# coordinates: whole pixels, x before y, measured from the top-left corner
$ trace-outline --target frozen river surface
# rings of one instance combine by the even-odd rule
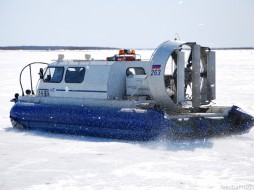
[[[0,51],[0,80],[1,88],[0,99],[1,105],[0,124],[0,190],[59,190],[77,190],[81,189],[88,190],[106,190],[115,189],[132,190],[199,189],[254,189],[254,128],[247,134],[222,138],[191,141],[174,142],[169,141],[133,142],[65,135],[51,134],[35,131],[20,131],[12,128],[9,119],[9,112],[12,105],[9,101],[16,92],[20,93],[19,80],[19,74],[21,69],[30,62],[39,61],[49,62],[57,58],[57,54],[64,53],[66,58],[83,59],[86,52],[82,51]],[[217,54],[217,104],[237,105],[254,116],[254,50],[219,50]],[[103,59],[117,52],[111,51],[91,51],[92,56],[98,59]],[[143,57],[148,59],[153,51],[138,51]]]

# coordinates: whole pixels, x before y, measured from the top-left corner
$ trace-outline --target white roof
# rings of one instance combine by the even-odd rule
[[[80,65],[84,66],[91,65],[106,65],[110,66],[116,62],[111,61],[101,60],[63,60],[61,61],[56,61],[49,65],[52,66],[67,66],[71,65],[75,66]]]

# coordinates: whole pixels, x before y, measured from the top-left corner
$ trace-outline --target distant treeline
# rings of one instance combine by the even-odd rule
[[[245,50],[254,49],[254,47],[223,47],[225,48],[221,47],[223,48],[210,48],[213,50]]]
[[[0,47],[0,50],[42,50],[46,51],[57,50],[117,50],[121,48],[111,47],[92,47],[88,46],[84,47],[80,46],[3,46],[5,47]],[[244,49],[242,50],[254,49],[254,47],[223,47],[217,48],[215,47],[210,49],[215,50],[235,50]],[[153,50],[153,48],[134,48],[137,50]]]
[[[0,47],[0,50],[43,50],[47,51],[54,50],[113,50],[118,49],[120,48],[108,47],[88,47],[72,46],[7,46],[3,47]]]

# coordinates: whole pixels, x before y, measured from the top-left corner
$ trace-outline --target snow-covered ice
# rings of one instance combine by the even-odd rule
[[[0,51],[0,80],[1,88],[0,99],[1,105],[0,126],[0,190],[36,190],[75,189],[93,190],[122,189],[135,190],[152,189],[156,190],[177,189],[254,189],[254,128],[247,134],[220,138],[191,141],[173,142],[168,141],[136,142],[124,141],[47,133],[35,131],[21,131],[12,128],[9,119],[9,113],[12,103],[8,101],[13,98],[14,93],[21,92],[19,84],[19,74],[21,69],[30,62],[39,61],[49,62],[57,57],[59,53],[64,53],[66,58],[84,59],[85,53],[91,53],[93,58],[103,59],[117,52],[111,51]],[[219,50],[217,54],[217,104],[237,105],[254,116],[254,50]],[[136,52],[148,59],[152,52],[151,50]]]

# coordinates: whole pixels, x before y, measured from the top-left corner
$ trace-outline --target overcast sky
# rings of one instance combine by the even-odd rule
[[[0,0],[0,46],[19,45],[58,45],[120,47],[139,48],[155,48],[161,43],[169,39],[174,39],[176,32],[182,41],[195,41],[199,44],[214,47],[232,47],[254,46],[254,0]]]

